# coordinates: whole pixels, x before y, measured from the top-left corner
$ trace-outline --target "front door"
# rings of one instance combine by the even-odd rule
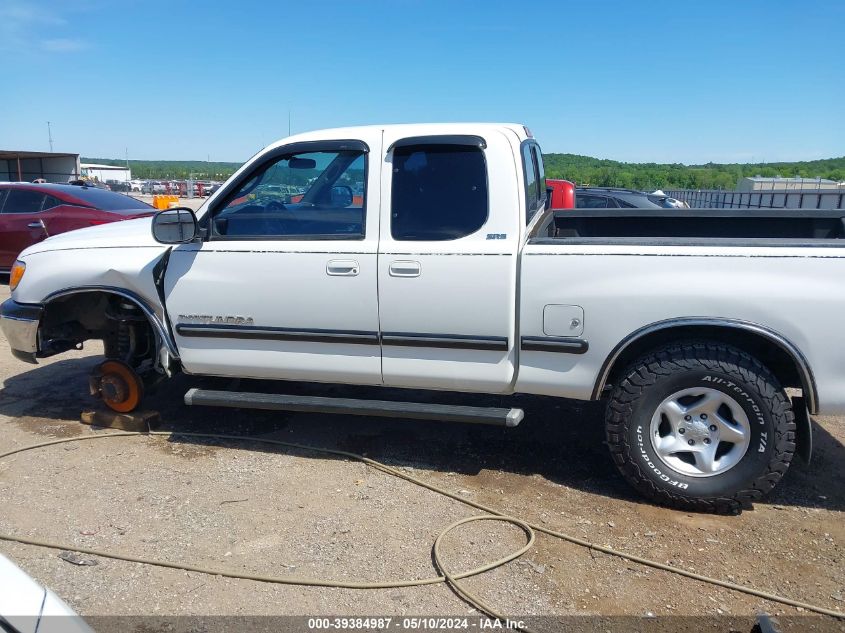
[[[381,384],[378,330],[376,257],[378,239],[379,171],[367,168],[372,156],[380,156],[382,140],[377,132],[369,139],[295,143],[271,150],[256,158],[199,219],[208,234],[204,242],[181,245],[172,251],[166,273],[166,304],[184,369],[190,373],[264,378]]]
[[[522,208],[514,171],[510,140],[500,131],[490,131],[488,136],[431,136],[407,138],[385,136],[384,145],[388,148],[383,166],[381,239],[379,259],[379,297],[384,379],[385,385],[466,391],[507,392],[514,377],[515,283]]]

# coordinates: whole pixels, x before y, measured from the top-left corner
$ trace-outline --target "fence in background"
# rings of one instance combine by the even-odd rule
[[[693,208],[739,208],[756,209],[760,208],[791,209],[845,209],[845,190],[818,190],[812,189],[800,191],[777,190],[749,192],[737,192],[718,190],[664,190],[667,195],[686,202]]]

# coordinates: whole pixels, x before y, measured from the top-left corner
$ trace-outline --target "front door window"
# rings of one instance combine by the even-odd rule
[[[232,194],[214,216],[212,228],[212,239],[364,239],[365,177],[366,170],[365,155],[361,150],[312,152],[283,156],[269,162]]]

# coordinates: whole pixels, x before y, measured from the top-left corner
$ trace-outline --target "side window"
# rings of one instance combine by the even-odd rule
[[[532,150],[534,154],[537,167],[539,185],[540,203],[540,207],[543,207],[547,202],[548,192],[546,186],[546,181],[545,177],[544,166],[541,149],[538,145],[534,144]]]
[[[0,213],[2,213],[3,208],[5,199],[8,191],[7,189],[0,189]]]
[[[603,196],[576,194],[576,208],[607,208],[607,198]]]
[[[45,198],[43,205],[42,210],[47,210],[63,204],[64,203],[60,200],[48,194]]]
[[[476,232],[484,225],[488,216],[488,193],[486,164],[482,148],[470,145],[442,144],[423,144],[397,147],[393,153],[393,167],[391,205],[391,235],[395,241],[441,241],[458,239]]]
[[[44,194],[35,191],[23,189],[10,189],[3,207],[3,213],[37,213],[41,211],[42,203],[44,199]]]
[[[338,150],[334,151],[321,151],[284,155],[264,164],[235,192],[229,195],[222,206],[215,211],[212,226],[212,239],[362,239],[364,235],[364,216],[366,189],[366,153],[356,150]]]
[[[526,222],[530,221],[536,212],[545,207],[548,195],[546,187],[544,168],[540,149],[536,142],[526,141],[522,146],[523,167],[526,193]]]
[[[544,189],[546,184],[540,183],[537,171],[536,160],[536,156],[530,143],[524,143],[522,147],[523,165],[526,196],[526,222],[530,221],[539,206],[540,192],[541,185]]]

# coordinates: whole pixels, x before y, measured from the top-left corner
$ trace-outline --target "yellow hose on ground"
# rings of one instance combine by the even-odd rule
[[[354,582],[301,577],[254,575],[156,560],[0,533],[0,540],[30,545],[77,552],[101,557],[231,578],[279,584],[358,589],[380,589],[410,587],[447,582],[459,596],[484,613],[501,620],[506,619],[491,606],[467,590],[459,581],[465,578],[489,571],[521,556],[534,545],[536,531],[583,547],[639,564],[723,588],[835,618],[845,619],[845,613],[756,589],[751,587],[713,578],[597,544],[512,517],[500,511],[469,500],[382,463],[352,452],[255,437],[221,434],[161,431],[143,432],[118,432],[58,439],[20,447],[0,454],[0,460],[19,453],[69,442],[136,436],[154,436],[168,438],[176,436],[261,443],[338,456],[361,462],[375,469],[487,513],[459,520],[446,527],[436,539],[433,549],[435,562],[443,575],[424,579],[375,582]],[[503,521],[520,527],[528,538],[525,546],[500,559],[474,569],[458,573],[450,572],[443,563],[439,547],[447,534],[463,524],[484,520]]]

